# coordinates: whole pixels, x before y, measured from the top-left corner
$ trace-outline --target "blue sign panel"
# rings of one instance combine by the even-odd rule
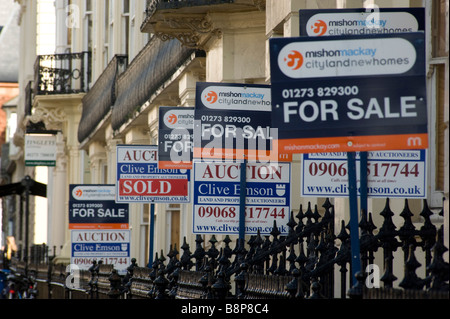
[[[425,65],[425,41],[423,33],[404,33],[395,35],[369,36],[279,38],[270,40],[272,88],[272,127],[278,128],[278,146],[281,153],[345,152],[398,149],[423,149],[428,147]]]
[[[129,223],[129,204],[115,203],[115,185],[102,185],[87,184],[79,185],[74,183],[69,186],[69,229],[128,229]]]
[[[265,85],[225,83],[202,83],[198,82],[196,90],[195,120],[194,127],[194,158],[207,159],[211,158],[224,159],[243,159],[245,154],[249,160],[258,160],[263,163],[271,160],[270,155],[274,156],[277,161],[279,155],[272,152],[273,131],[271,129],[271,105],[270,86]]]

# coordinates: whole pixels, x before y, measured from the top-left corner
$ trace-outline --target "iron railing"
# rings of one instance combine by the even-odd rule
[[[449,263],[442,258],[447,249],[443,243],[443,227],[438,228],[430,222],[432,213],[424,200],[424,207],[420,214],[424,222],[418,228],[413,224],[407,200],[400,215],[404,220],[403,225],[397,229],[392,220],[393,213],[387,200],[385,208],[380,214],[384,219],[379,230],[372,220],[372,215],[363,213],[359,224],[362,270],[372,263],[380,264],[374,257],[376,250],[382,250],[384,261],[384,273],[380,277],[383,287],[369,286],[366,281],[367,274],[363,271],[356,274],[357,284],[353,286],[350,274],[350,236],[347,225],[342,221],[338,234],[333,233],[334,209],[328,200],[324,205],[325,211],[321,213],[309,206],[305,211],[301,208],[297,216],[291,215],[288,235],[282,237],[275,226],[270,236],[254,235],[246,244],[237,240],[233,249],[230,237],[226,236],[218,250],[216,236],[211,236],[207,249],[201,235],[197,236],[195,249],[193,253],[185,240],[181,247],[182,253],[178,252],[176,246],[172,247],[167,255],[157,253],[151,267],[139,267],[133,258],[125,276],[119,276],[113,266],[94,262],[90,269],[81,271],[78,287],[67,287],[67,269],[57,265],[49,265],[47,278],[43,274],[46,268],[31,265],[29,269],[38,272],[34,277],[39,278],[44,294],[39,294],[38,298],[84,298],[167,299],[288,299],[347,298],[384,298],[449,299]],[[396,261],[404,266],[400,279],[395,277],[392,266],[394,254],[400,247],[401,261]],[[416,274],[419,266],[425,266],[425,275],[422,279]],[[424,259],[417,258],[419,247],[424,253]],[[342,274],[335,278],[335,272]],[[233,280],[235,288],[231,289]],[[334,293],[340,290],[340,295]]]
[[[95,129],[96,127],[110,111],[115,103],[116,99],[116,86],[118,77],[126,70],[128,63],[128,55],[115,55],[112,59],[86,95],[82,99],[83,106],[82,115],[78,130],[78,139],[81,144]]]
[[[91,52],[82,52],[80,53],[54,54],[48,55],[38,55],[34,66],[35,70],[34,87],[33,91],[34,95],[59,94],[73,94],[87,92],[89,83],[91,79],[91,73],[90,62]]]
[[[183,7],[203,6],[208,5],[215,5],[227,3],[234,3],[234,0],[147,0],[146,5],[146,13],[147,17],[151,17],[156,10],[173,9],[177,9]]]

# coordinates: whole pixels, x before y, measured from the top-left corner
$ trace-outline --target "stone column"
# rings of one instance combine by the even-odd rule
[[[53,180],[49,203],[49,217],[48,219],[49,223],[48,227],[49,235],[49,244],[50,248],[56,246],[57,256],[59,254],[60,247],[64,245],[65,241],[65,231],[67,228],[66,220],[67,216],[66,203],[66,189],[65,185],[67,185],[67,156],[65,150],[65,143],[63,134],[58,131],[57,138],[57,154],[56,165],[53,170]]]

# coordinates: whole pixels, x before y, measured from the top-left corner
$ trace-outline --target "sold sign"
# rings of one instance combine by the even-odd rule
[[[189,202],[189,170],[185,169],[162,169],[158,168],[158,146],[142,145],[117,145],[117,171],[116,194],[116,202],[137,202],[170,203],[185,203]]]

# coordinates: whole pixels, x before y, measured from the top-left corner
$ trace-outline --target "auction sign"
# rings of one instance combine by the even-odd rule
[[[272,92],[272,127],[278,128],[279,153],[354,152],[358,151],[424,149],[428,147],[425,60],[425,40],[423,32],[364,36],[279,38],[270,40]]]
[[[365,35],[378,34],[401,33],[422,31],[425,30],[425,8],[380,8],[376,7],[370,8],[334,9],[303,9],[299,10],[300,32],[300,36],[328,36],[351,35]]]
[[[71,264],[75,264],[81,269],[87,270],[91,267],[94,260],[99,261],[103,261],[103,264],[112,264],[119,274],[126,274],[127,268],[131,264],[130,255],[130,230],[71,230]]]
[[[163,169],[192,169],[193,141],[194,113],[194,107],[175,107],[161,106],[159,109],[159,129],[158,136],[159,140],[158,147],[158,168]]]
[[[243,159],[244,157],[248,160],[263,162],[283,160],[289,160],[288,156],[284,158],[278,156],[278,148],[272,144],[277,140],[276,130],[271,129],[271,93],[270,86],[265,85],[226,83],[204,83],[198,82],[196,88],[196,97],[194,131],[194,158],[203,159]]]
[[[115,203],[115,185],[99,185],[87,184],[81,185],[71,184],[69,187],[69,229],[129,229],[129,204]]]
[[[426,150],[406,150],[402,151],[371,151],[367,152],[367,197],[373,197],[406,198],[426,198],[427,191],[426,182]],[[301,192],[301,196],[324,197],[347,197],[349,194],[348,190],[347,157],[346,153],[338,153],[319,153],[303,154],[302,167]],[[356,161],[357,170],[359,171],[359,153],[357,152]],[[359,179],[357,189],[360,196]]]
[[[148,145],[117,145],[117,171],[116,194],[116,202],[122,203],[139,202],[150,203],[185,203],[189,202],[189,186],[190,170],[168,169],[158,169],[158,146]]]
[[[287,234],[290,215],[290,196],[291,188],[290,163],[246,163],[246,190],[240,190],[240,163],[232,161],[212,162],[194,160],[194,204],[193,233],[235,234],[239,234],[240,198],[240,191],[246,191],[245,216],[245,234],[270,234],[275,221],[279,231],[283,234]]]

